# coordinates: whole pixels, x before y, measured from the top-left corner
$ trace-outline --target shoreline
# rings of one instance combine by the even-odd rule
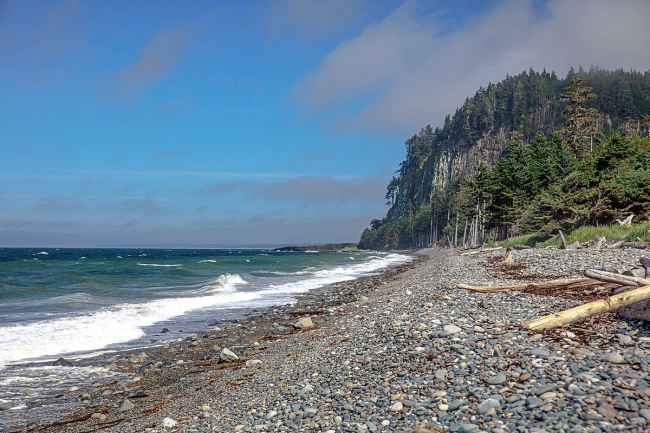
[[[27,424],[15,425],[8,429],[7,433],[66,431],[57,429],[62,419],[65,426],[67,419],[89,418],[83,421],[94,420],[87,417],[87,404],[99,396],[103,406],[120,405],[124,399],[135,394],[130,389],[142,390],[149,397],[155,395],[160,387],[155,378],[151,381],[143,380],[142,373],[149,369],[179,370],[172,376],[181,376],[193,363],[200,364],[200,368],[205,368],[206,364],[202,358],[213,358],[215,368],[219,363],[219,352],[214,346],[225,343],[238,350],[251,345],[251,338],[273,335],[289,336],[297,331],[290,326],[289,320],[304,315],[318,316],[324,314],[323,308],[352,301],[355,295],[383,282],[411,268],[423,258],[416,253],[400,251],[400,254],[410,255],[414,260],[400,264],[393,264],[379,271],[378,275],[365,276],[352,280],[329,284],[306,292],[293,295],[295,301],[285,304],[256,307],[239,307],[220,311],[221,319],[211,321],[207,330],[193,333],[194,337],[188,336],[170,341],[140,347],[112,350],[100,350],[94,353],[68,357],[55,356],[47,360],[16,363],[22,367],[72,366],[77,367],[104,368],[117,372],[112,380],[103,379],[76,387],[67,393],[54,396],[55,399],[63,399],[54,414],[46,409],[44,414],[51,422],[35,426],[33,416]],[[257,329],[255,337],[242,330],[247,328]],[[141,399],[143,393],[138,390],[136,398]],[[0,420],[8,411],[0,411]]]
[[[418,426],[428,426],[423,432],[495,433],[560,431],[569,432],[647,431],[650,420],[650,327],[646,322],[620,320],[610,313],[572,326],[536,335],[521,329],[521,321],[579,304],[581,300],[513,292],[478,294],[455,288],[458,282],[481,284],[518,281],[545,276],[570,276],[598,266],[620,269],[636,263],[642,252],[602,250],[514,250],[515,261],[526,264],[525,275],[506,275],[491,266],[490,253],[462,257],[449,250],[422,250],[425,257],[377,276],[325,287],[302,295],[294,305],[270,308],[265,314],[223,325],[221,329],[139,357],[139,352],[114,364],[137,372],[140,380],[114,383],[90,395],[84,408],[52,425],[26,432],[194,433],[215,432],[384,432],[413,433]],[[308,315],[316,325],[312,330],[294,330],[288,325]],[[241,358],[231,363],[218,360],[225,346]]]

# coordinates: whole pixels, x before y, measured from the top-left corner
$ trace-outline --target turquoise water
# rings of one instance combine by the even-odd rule
[[[0,249],[0,404],[20,410],[29,410],[30,398],[36,398],[46,379],[30,368],[21,369],[20,365],[27,361],[86,356],[102,351],[139,347],[185,336],[189,333],[207,329],[211,323],[238,309],[290,303],[297,294],[340,281],[346,281],[373,274],[388,266],[409,260],[408,256],[375,252],[276,252],[271,250],[139,249]],[[59,383],[70,383],[69,378],[96,373],[67,368],[64,379],[49,366],[46,374]]]

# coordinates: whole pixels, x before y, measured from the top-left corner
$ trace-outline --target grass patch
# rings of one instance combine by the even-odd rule
[[[568,244],[576,242],[584,243],[594,241],[600,237],[605,237],[609,242],[622,241],[638,241],[636,240],[650,241],[650,223],[638,223],[624,226],[618,224],[598,226],[583,226],[565,234],[566,239]],[[518,246],[532,246],[543,247],[552,246],[559,247],[561,243],[559,236],[555,235],[545,240],[542,239],[538,233],[516,236],[493,244],[506,248]]]
[[[598,226],[583,226],[572,231],[565,236],[568,244],[576,242],[583,243],[593,241],[602,236],[606,238],[609,242],[622,241],[638,241],[636,240],[650,241],[650,223],[639,223],[623,226],[618,224]],[[560,246],[561,241],[557,236],[542,243],[540,246]]]

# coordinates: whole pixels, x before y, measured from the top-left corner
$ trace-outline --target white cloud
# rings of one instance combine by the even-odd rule
[[[331,114],[351,103],[356,108],[351,116],[346,108],[346,118],[337,120],[349,126],[407,132],[428,123],[439,124],[446,113],[452,112],[481,86],[503,79],[508,74],[515,74],[529,68],[553,70],[563,75],[573,65],[646,70],[650,68],[650,30],[645,23],[650,16],[650,3],[646,0],[624,0],[616,2],[605,0],[550,0],[541,13],[528,1],[508,0],[482,16],[465,23],[463,27],[452,32],[439,32],[439,27],[431,16],[417,15],[415,5],[406,3],[384,19],[369,26],[356,37],[341,44],[323,59],[318,69],[305,78],[297,86],[298,99],[309,109]]]

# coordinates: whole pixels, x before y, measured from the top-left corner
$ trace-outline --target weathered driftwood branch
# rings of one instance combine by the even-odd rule
[[[593,315],[618,310],[618,309],[650,298],[650,285],[630,290],[607,298],[588,303],[557,313],[545,316],[540,318],[522,322],[522,326],[528,330],[537,331],[543,331],[566,325],[571,323],[585,319]]]
[[[562,230],[559,230],[559,235],[561,240],[562,248],[566,250],[568,247],[566,239],[564,234]]]
[[[476,292],[485,293],[492,293],[510,291],[521,291],[539,289],[552,289],[565,287],[570,288],[588,287],[602,285],[602,282],[587,278],[580,277],[576,278],[559,279],[541,282],[532,282],[519,284],[496,286],[480,286],[465,284],[458,284],[458,288],[464,289]]]
[[[586,277],[593,279],[611,283],[615,283],[624,286],[643,286],[650,285],[650,280],[633,276],[628,276],[604,271],[594,270],[588,270],[584,272]]]
[[[486,248],[472,251],[464,252],[459,255],[464,256],[479,254],[484,252],[488,252],[495,251],[503,249],[503,247],[493,247],[491,248]]]

